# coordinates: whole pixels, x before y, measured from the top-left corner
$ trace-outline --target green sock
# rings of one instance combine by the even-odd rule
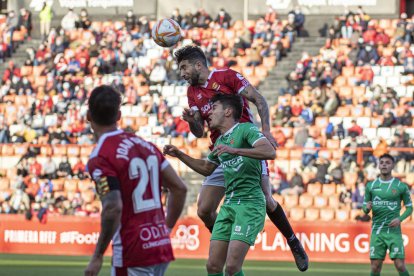
[[[208,276],[224,276],[224,273],[222,272],[214,274],[208,274]]]
[[[409,273],[407,269],[405,272],[399,272],[399,275],[402,276],[409,276]]]
[[[244,276],[244,274],[243,270],[240,270],[240,271],[234,274],[234,276]]]
[[[380,276],[380,273],[375,273],[371,272],[370,275],[371,276]]]

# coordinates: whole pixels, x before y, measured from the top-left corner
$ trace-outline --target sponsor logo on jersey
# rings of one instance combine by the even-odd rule
[[[197,99],[200,99],[198,100],[202,99],[202,94],[200,92],[197,96]]]
[[[238,79],[242,80],[245,78],[239,73],[237,73],[236,76]]]
[[[396,189],[392,189],[392,193],[395,195],[397,192],[397,190]]]
[[[393,211],[394,210],[398,207],[398,203],[399,202],[395,201],[382,200],[379,196],[375,196],[374,200],[373,201],[373,206],[382,207],[386,207],[391,210]]]
[[[235,227],[235,231],[238,232],[242,231],[241,230],[241,226],[240,225],[236,225]]]
[[[230,144],[233,145],[234,143],[234,139],[231,139]]]
[[[221,166],[222,164],[223,169],[225,169],[229,167],[232,167],[238,171],[243,163],[243,158],[242,156],[238,156],[234,158],[226,161],[221,161]]]
[[[216,82],[215,81],[212,85],[212,89],[218,91],[220,87],[220,85]]]

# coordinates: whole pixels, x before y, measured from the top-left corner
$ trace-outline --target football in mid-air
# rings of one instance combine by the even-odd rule
[[[181,29],[178,23],[172,19],[161,19],[153,26],[152,33],[152,37],[155,43],[162,47],[171,47],[173,46],[180,40],[181,36]]]

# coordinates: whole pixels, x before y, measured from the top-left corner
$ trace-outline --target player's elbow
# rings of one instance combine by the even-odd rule
[[[268,150],[264,153],[264,158],[262,159],[267,160],[274,160],[276,157],[276,152],[273,148]]]

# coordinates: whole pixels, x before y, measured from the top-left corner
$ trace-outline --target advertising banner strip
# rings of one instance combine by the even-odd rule
[[[99,236],[100,224],[100,218],[66,217],[49,217],[47,224],[41,224],[38,220],[26,221],[22,215],[0,215],[0,253],[44,254],[63,255],[91,255]],[[369,263],[369,249],[370,223],[300,222],[292,225],[312,261],[319,262],[332,262]],[[210,234],[198,218],[184,218],[179,220],[171,235],[174,251],[176,258],[194,258],[207,259],[208,253]],[[290,251],[283,236],[271,223],[267,222],[264,229],[257,238],[255,246],[252,246],[247,256],[248,260],[293,261]],[[402,225],[406,259],[406,263],[414,263],[414,224],[407,223]],[[111,248],[105,253],[111,256]]]

